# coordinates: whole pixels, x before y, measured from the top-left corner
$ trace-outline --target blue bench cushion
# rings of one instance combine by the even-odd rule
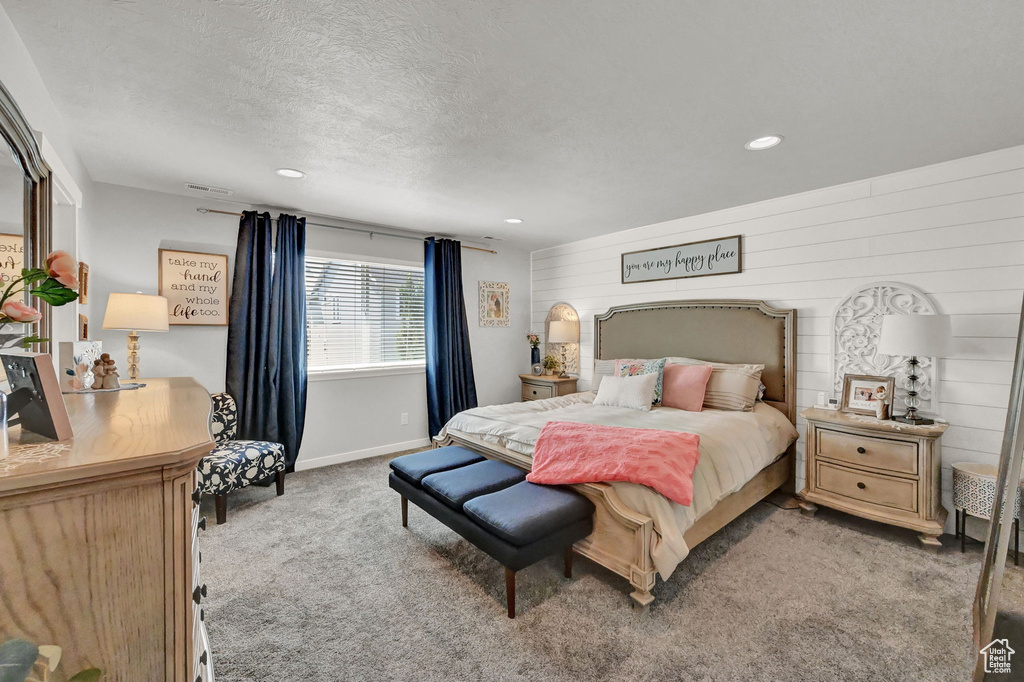
[[[467,449],[455,445],[439,448],[397,457],[390,462],[390,466],[400,478],[420,487],[422,479],[428,475],[461,467],[483,461],[484,457]]]
[[[285,469],[285,453],[283,444],[267,441],[234,440],[221,443],[213,448],[211,453],[201,460],[198,469],[199,486],[205,494],[224,494],[264,479]]]
[[[429,493],[456,511],[461,510],[464,503],[473,498],[501,490],[525,480],[526,472],[503,462],[492,460],[487,460],[466,466],[426,476],[421,481],[422,487]]]
[[[474,498],[463,504],[463,510],[466,515],[488,531],[512,544],[520,547],[541,539],[564,527],[591,516],[595,509],[593,504],[583,496],[568,489],[539,485],[524,481],[500,491]]]

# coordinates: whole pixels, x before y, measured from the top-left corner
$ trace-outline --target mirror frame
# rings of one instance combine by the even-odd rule
[[[23,256],[25,267],[42,267],[47,254],[51,251],[52,192],[51,169],[43,158],[38,142],[28,122],[4,84],[0,81],[0,134],[17,156],[25,172],[24,213],[25,246]],[[49,305],[39,301],[38,306],[43,315],[36,326],[36,335],[48,339],[52,331],[51,309]],[[50,341],[33,344],[33,350],[50,354],[52,345]]]
[[[1022,302],[1021,318],[1019,323],[1012,384],[1003,438],[995,492],[985,546],[985,553],[976,591],[973,612],[974,640],[977,656],[973,679],[979,682],[985,677],[984,661],[979,649],[993,640],[995,623],[999,608],[1001,586],[1011,538],[1012,522],[998,523],[994,521],[1004,515],[999,512],[1007,506],[1012,510],[1024,458],[1024,302]]]

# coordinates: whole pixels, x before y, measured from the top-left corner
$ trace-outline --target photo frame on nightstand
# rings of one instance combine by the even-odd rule
[[[885,400],[891,403],[895,381],[894,377],[889,377],[866,375],[844,375],[840,411],[847,413],[875,416],[876,412],[875,408],[884,391]]]

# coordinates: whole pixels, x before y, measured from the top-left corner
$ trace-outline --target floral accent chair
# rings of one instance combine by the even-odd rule
[[[285,453],[283,444],[268,441],[234,440],[237,427],[237,411],[234,399],[227,393],[211,394],[213,410],[210,428],[216,444],[212,452],[201,460],[198,470],[199,486],[201,492],[215,496],[217,524],[226,523],[228,493],[275,475],[277,495],[284,495]]]

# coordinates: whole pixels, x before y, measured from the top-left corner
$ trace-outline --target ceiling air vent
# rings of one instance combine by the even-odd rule
[[[230,196],[234,194],[233,190],[208,186],[195,183],[186,183],[186,188],[194,191],[225,196]]]

